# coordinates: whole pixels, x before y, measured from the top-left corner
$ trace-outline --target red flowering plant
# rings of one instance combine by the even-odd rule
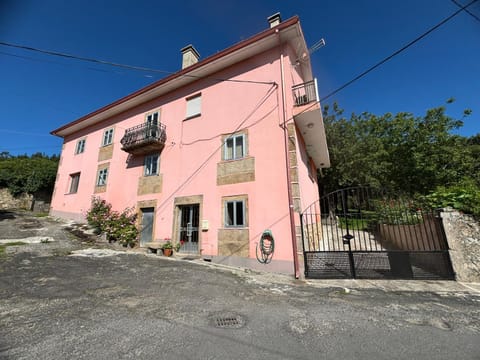
[[[87,211],[86,215],[86,219],[89,225],[95,228],[98,233],[104,232],[105,230],[104,228],[111,211],[112,206],[104,200],[98,197],[93,197],[92,199],[91,208]]]
[[[121,212],[115,211],[112,210],[112,206],[104,200],[97,197],[92,198],[92,207],[87,211],[86,218],[88,223],[102,233],[105,233],[108,240],[111,241],[117,241],[125,246],[133,246],[137,242],[139,233],[136,224],[137,215],[134,211],[134,208],[127,208]]]

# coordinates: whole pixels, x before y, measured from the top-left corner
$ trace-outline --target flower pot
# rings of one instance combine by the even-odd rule
[[[172,252],[174,251],[170,248],[166,248],[168,249],[163,249],[163,252],[164,256],[168,256],[168,257],[172,256]]]

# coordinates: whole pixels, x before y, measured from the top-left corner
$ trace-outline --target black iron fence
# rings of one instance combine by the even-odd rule
[[[302,231],[306,276],[313,277],[390,278],[440,278],[451,279],[453,275],[448,253],[448,248],[438,211],[418,207],[410,198],[377,190],[367,187],[356,187],[339,190],[329,194],[307,208],[301,215]]]
[[[163,147],[165,143],[166,139],[166,133],[164,124],[152,124],[147,122],[125,130],[125,133],[121,140],[122,149],[126,151],[134,150],[142,146],[153,144],[158,146],[156,147]]]

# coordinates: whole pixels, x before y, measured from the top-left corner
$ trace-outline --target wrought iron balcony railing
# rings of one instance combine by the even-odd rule
[[[125,134],[121,140],[122,150],[134,155],[139,155],[162,151],[165,145],[166,137],[165,124],[156,124],[144,123],[125,130]]]
[[[295,106],[302,106],[308,104],[312,102],[318,101],[315,80],[313,80],[302,84],[294,85],[292,88],[293,95],[295,103]]]

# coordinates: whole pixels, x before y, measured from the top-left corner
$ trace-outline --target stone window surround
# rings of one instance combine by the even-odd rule
[[[108,179],[109,173],[108,175],[109,169],[109,162],[105,163],[103,163],[98,165],[96,174],[95,185],[94,193],[105,192],[106,190]],[[105,184],[101,185],[98,184],[100,175],[100,172],[106,170],[106,173]]]
[[[76,172],[69,175],[69,187],[67,195],[68,194],[76,194],[78,191],[79,184],[80,178],[80,172]]]
[[[160,172],[159,170],[160,166],[160,156],[157,152],[153,154],[145,155],[144,161],[143,172],[143,176],[158,176]],[[154,167],[154,162],[156,162],[156,164]],[[152,172],[152,169],[156,171]]]
[[[245,130],[240,130],[233,133],[229,134],[222,135],[221,139],[222,143],[221,160],[223,162],[232,161],[236,161],[244,159],[248,157],[249,156],[248,135],[248,129],[243,129]],[[226,146],[227,142],[228,139],[237,137],[242,135],[243,139],[243,156],[230,159],[227,159],[226,156],[227,150]]]
[[[114,127],[110,127],[112,128],[105,129],[103,133],[102,139],[101,146],[107,146],[112,144],[113,143],[114,131]]]
[[[249,224],[248,209],[248,197],[247,193],[242,195],[226,196],[222,197],[222,204],[221,208],[222,214],[222,228],[227,230],[230,229],[243,229],[248,228]],[[233,202],[237,202],[242,200],[243,206],[243,212],[244,224],[239,226],[235,225],[226,225],[227,211],[227,203]]]
[[[85,149],[86,142],[86,138],[82,138],[77,141],[75,149],[75,155],[77,155],[83,153],[84,153]]]

